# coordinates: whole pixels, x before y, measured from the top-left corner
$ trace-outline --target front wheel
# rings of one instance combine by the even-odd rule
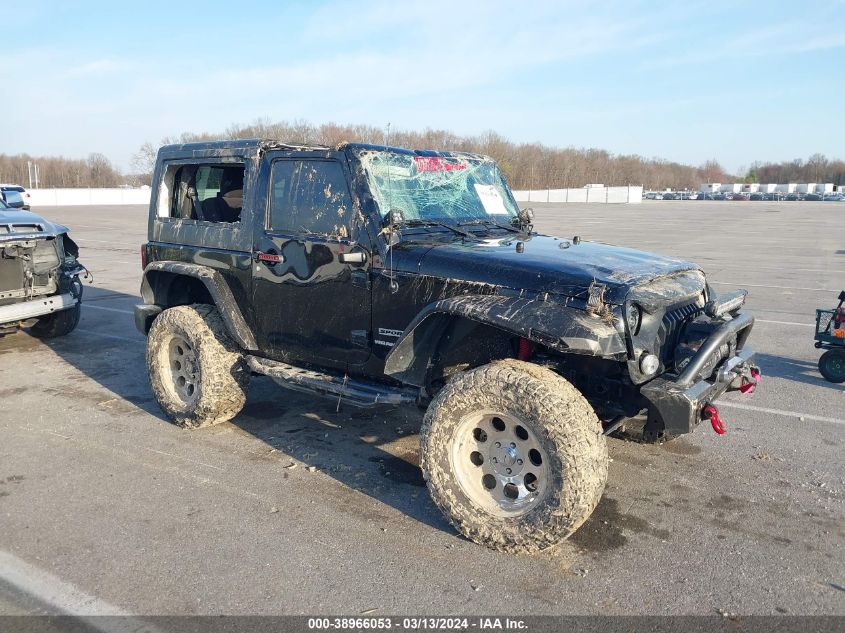
[[[421,466],[433,500],[451,522],[466,538],[499,550],[528,552],[544,549],[569,537],[590,515],[600,499],[607,479],[607,449],[600,423],[591,406],[576,388],[551,370],[520,361],[499,361],[458,375],[432,400],[421,429]]]
[[[81,317],[81,301],[70,308],[48,314],[38,318],[38,320],[30,329],[31,334],[36,337],[46,339],[55,338],[67,335],[77,327]]]
[[[845,382],[845,349],[828,349],[820,358],[818,362],[819,371],[826,380],[833,383],[841,383]]]

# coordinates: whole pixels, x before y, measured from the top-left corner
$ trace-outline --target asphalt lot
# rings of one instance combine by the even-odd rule
[[[722,405],[729,433],[719,437],[708,428],[658,447],[611,439],[609,485],[595,514],[569,542],[539,556],[515,556],[493,552],[458,537],[430,502],[415,461],[419,412],[410,410],[361,412],[277,388],[265,377],[253,381],[246,410],[232,422],[199,431],[182,431],[165,421],[150,393],[144,368],[144,340],[132,326],[131,308],[138,300],[141,243],[146,239],[145,207],[44,208],[46,216],[69,226],[96,281],[86,289],[81,325],[70,337],[45,343],[21,333],[0,339],[0,614],[71,611],[149,614],[408,614],[715,614],[845,614],[845,389],[819,377],[812,339],[815,306],[831,306],[845,285],[845,203],[654,202],[637,205],[534,205],[539,230],[677,255],[701,263],[716,288],[746,287],[757,319],[752,338],[765,378],[754,396],[728,395]]]

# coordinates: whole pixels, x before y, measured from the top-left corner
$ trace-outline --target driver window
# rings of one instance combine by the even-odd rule
[[[270,230],[296,234],[323,235],[341,239],[348,238],[349,218],[352,212],[352,203],[344,172],[340,163],[326,160],[279,160],[273,164],[271,180],[271,200],[268,226]]]

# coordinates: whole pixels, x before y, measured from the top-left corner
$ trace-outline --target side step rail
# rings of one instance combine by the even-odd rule
[[[399,405],[416,403],[418,399],[418,391],[392,387],[374,383],[369,383],[346,377],[344,378],[298,367],[277,361],[247,355],[246,359],[252,372],[269,376],[282,386],[293,390],[325,396],[339,396],[342,401],[357,407],[370,407],[378,405]]]

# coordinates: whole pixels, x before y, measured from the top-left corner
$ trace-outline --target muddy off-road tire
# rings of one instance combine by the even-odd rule
[[[75,329],[80,321],[81,313],[81,301],[73,307],[40,317],[36,323],[29,330],[32,335],[38,338],[46,339],[59,337],[67,335]]]
[[[186,428],[199,428],[229,420],[239,413],[244,406],[251,373],[237,346],[228,336],[223,322],[214,306],[203,304],[167,308],[155,319],[149,332],[146,359],[152,390],[161,408],[175,423]]]
[[[833,383],[841,383],[845,382],[845,349],[828,349],[820,358],[818,362],[819,371],[826,380]]]
[[[607,449],[600,422],[588,402],[574,386],[551,370],[519,360],[498,361],[455,376],[431,402],[421,429],[421,466],[433,500],[453,525],[467,538],[495,549],[514,552],[531,552],[547,548],[569,537],[593,512],[605,487],[608,464]]]

